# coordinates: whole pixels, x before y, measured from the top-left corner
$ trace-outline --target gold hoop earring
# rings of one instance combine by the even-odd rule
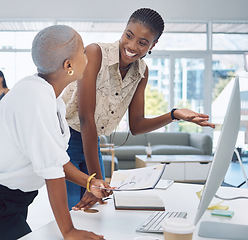
[[[67,71],[68,75],[72,76],[74,74],[74,70],[70,69],[72,70],[69,70]]]

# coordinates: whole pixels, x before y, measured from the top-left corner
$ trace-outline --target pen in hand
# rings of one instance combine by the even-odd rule
[[[109,193],[112,191],[116,190],[116,187],[107,188],[103,186],[105,185],[101,184],[101,186],[92,185],[93,188],[97,188],[103,190],[105,190]]]

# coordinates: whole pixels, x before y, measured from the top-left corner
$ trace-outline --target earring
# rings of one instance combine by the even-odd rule
[[[152,52],[150,49],[148,52],[149,56]]]
[[[70,69],[72,70],[69,70],[67,71],[68,75],[72,76],[74,74],[74,70]]]

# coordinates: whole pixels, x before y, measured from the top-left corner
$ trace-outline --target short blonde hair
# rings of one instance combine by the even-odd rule
[[[40,31],[35,37],[32,44],[32,57],[33,61],[37,68],[37,71],[42,74],[48,74],[52,73],[56,71],[63,66],[64,61],[69,58],[73,56],[73,54],[77,51],[79,39],[78,38],[79,34],[72,28],[68,26],[62,25],[55,25],[46,28]]]

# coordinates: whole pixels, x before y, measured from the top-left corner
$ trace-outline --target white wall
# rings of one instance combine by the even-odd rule
[[[132,12],[141,7],[149,7],[158,11],[163,17],[165,21],[176,20],[184,20],[188,21],[193,20],[235,20],[233,21],[243,20],[248,21],[248,0],[122,0],[124,1],[116,0],[0,0],[0,19],[11,19],[15,18],[26,19],[66,19],[95,20],[121,20],[126,21]]]

